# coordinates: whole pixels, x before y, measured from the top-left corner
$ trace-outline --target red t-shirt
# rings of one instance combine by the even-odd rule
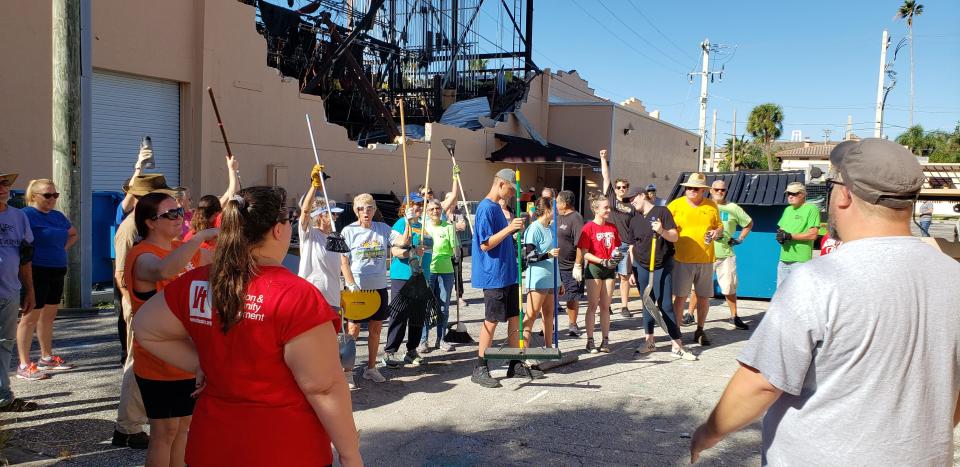
[[[609,259],[612,255],[613,251],[622,243],[616,226],[612,223],[606,222],[602,225],[598,225],[593,221],[588,221],[583,226],[577,247],[596,256],[601,259]]]
[[[260,465],[311,466],[332,464],[332,452],[329,437],[295,380],[283,357],[284,345],[296,336],[331,320],[339,328],[338,316],[313,285],[283,268],[264,266],[247,287],[246,308],[243,319],[224,335],[218,315],[211,308],[208,282],[209,267],[199,268],[184,275],[164,288],[165,299],[170,309],[186,328],[197,350],[201,368],[205,371],[207,385],[200,395],[193,414],[186,450],[186,462],[190,465]]]

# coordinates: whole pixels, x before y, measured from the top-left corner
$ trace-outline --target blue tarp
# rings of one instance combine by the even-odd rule
[[[441,117],[439,123],[446,125],[474,130],[483,128],[479,121],[479,117],[489,117],[491,112],[489,103],[486,97],[479,97],[472,99],[456,102],[448,107]]]

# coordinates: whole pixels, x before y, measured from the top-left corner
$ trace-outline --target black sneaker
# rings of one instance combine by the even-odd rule
[[[529,367],[521,362],[515,362],[509,366],[507,372],[507,377],[510,378],[516,377],[520,378],[539,379],[544,379],[545,377],[543,371]]]
[[[489,388],[493,388],[502,387],[498,380],[494,378],[490,375],[488,367],[485,365],[480,365],[475,367],[472,374],[471,381],[481,386]]]
[[[568,329],[568,336],[576,338],[580,336],[580,331],[577,325],[578,324],[571,324]]]
[[[702,329],[697,329],[694,334],[694,341],[698,343],[699,345],[703,346],[707,346],[711,345],[711,344],[705,333]]]
[[[743,330],[749,330],[750,326],[742,321],[739,316],[736,316],[732,318],[731,323],[736,329]]]
[[[692,315],[688,313],[684,313],[683,315],[683,319],[681,324],[684,326],[688,326],[693,325],[695,321],[693,316]]]
[[[129,447],[135,449],[147,449],[149,444],[149,436],[145,432],[141,432],[133,434],[125,434],[115,430],[113,436],[112,445],[120,447]]]
[[[631,311],[626,307],[622,307],[620,310],[620,315],[625,318],[631,318],[633,315]]]

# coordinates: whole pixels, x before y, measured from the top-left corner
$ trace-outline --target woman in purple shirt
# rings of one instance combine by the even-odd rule
[[[67,270],[67,250],[77,242],[77,231],[63,213],[55,209],[59,195],[53,182],[47,178],[30,181],[26,194],[29,206],[23,209],[29,221],[34,237],[34,254],[32,264],[36,305],[34,309],[22,316],[17,329],[17,344],[20,362],[16,376],[21,379],[34,380],[47,378],[46,371],[74,368],[59,356],[53,354],[52,343],[53,325],[63,293],[65,275]],[[34,364],[30,359],[30,350],[35,329],[41,350],[41,358]]]

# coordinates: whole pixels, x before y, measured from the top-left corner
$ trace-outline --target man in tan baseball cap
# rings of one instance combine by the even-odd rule
[[[821,221],[819,209],[815,205],[806,203],[806,188],[802,182],[790,182],[785,190],[788,204],[777,224],[776,241],[781,244],[777,274],[777,287],[784,281],[794,267],[810,260],[813,256],[813,245],[818,235]]]

